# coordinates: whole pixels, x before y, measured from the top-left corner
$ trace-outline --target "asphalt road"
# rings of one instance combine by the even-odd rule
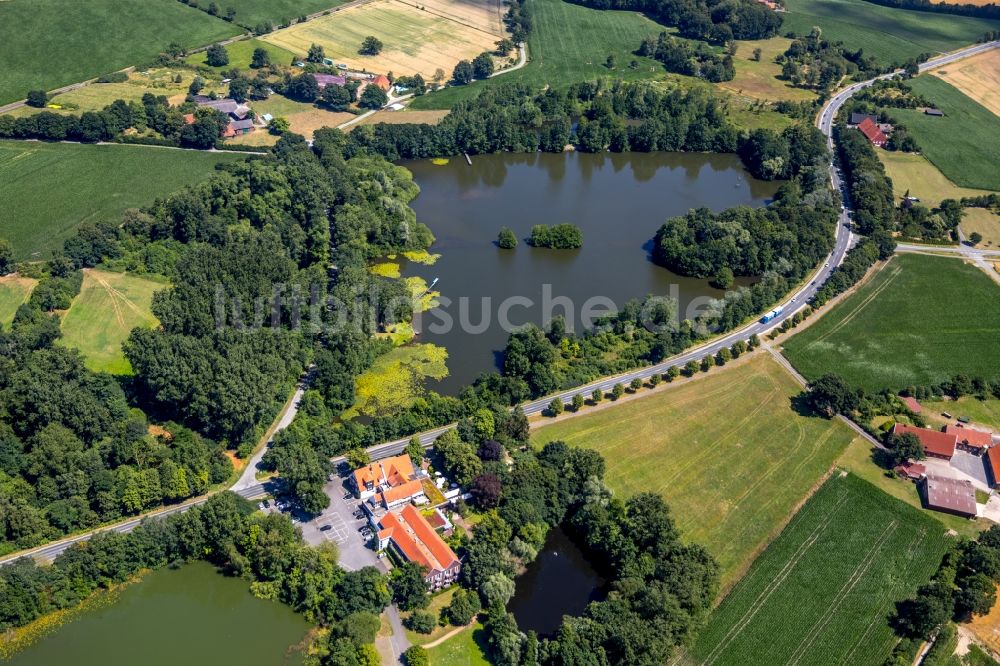
[[[556,396],[567,403],[576,394],[588,395],[595,389],[609,391],[617,383],[627,384],[633,379],[646,380],[655,374],[662,374],[672,366],[681,366],[692,360],[699,360],[741,340],[746,340],[755,334],[761,336],[792,316],[804,306],[826,280],[833,268],[841,263],[852,243],[853,236],[850,231],[850,202],[835,165],[830,163],[832,186],[840,191],[847,207],[842,211],[836,230],[834,247],[823,266],[816,271],[808,283],[783,302],[784,312],[766,324],[758,320],[726,335],[670,358],[656,365],[605,378],[592,383],[523,404],[524,412],[529,416],[543,412]],[[0,559],[0,567],[25,555],[49,561],[74,543],[89,539],[93,534],[103,531],[129,532],[147,518],[156,518],[184,511],[205,502],[206,497],[129,520],[104,529],[80,535]],[[832,150],[832,123],[839,109],[854,93],[877,80],[892,77],[892,73],[867,81],[851,85],[834,95],[823,109],[817,119],[817,125],[828,138],[828,143]],[[1000,46],[999,41],[975,45],[928,61],[920,66],[922,72]],[[248,483],[246,478],[236,492],[247,499],[258,498],[275,491],[278,487],[275,481]],[[374,459],[400,454],[410,440],[406,438],[373,446],[368,449],[370,456]],[[454,423],[418,434],[420,442],[426,447],[430,447],[438,436],[453,428]],[[335,464],[342,461],[343,457],[334,459]]]

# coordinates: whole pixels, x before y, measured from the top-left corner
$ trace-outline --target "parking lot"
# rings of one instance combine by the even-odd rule
[[[359,501],[353,498],[344,500],[346,490],[343,477],[336,477],[324,487],[331,500],[330,505],[324,512],[308,521],[298,522],[304,538],[309,545],[319,545],[325,542],[336,543],[340,553],[340,565],[349,570],[356,570],[370,565],[381,566],[381,561],[372,547],[362,536],[359,529],[368,524],[366,520],[355,518],[353,514],[359,507]]]

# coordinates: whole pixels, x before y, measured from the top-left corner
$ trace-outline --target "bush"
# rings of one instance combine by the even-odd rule
[[[44,108],[48,102],[48,94],[43,90],[33,90],[28,92],[26,100],[26,105],[37,108]]]
[[[404,620],[404,626],[409,629],[417,633],[424,634],[431,634],[437,623],[433,614],[428,611],[422,610],[417,610]]]
[[[512,249],[516,247],[517,243],[517,239],[513,231],[506,227],[502,227],[499,232],[497,242],[499,247],[503,249]]]
[[[529,244],[535,247],[558,249],[574,249],[582,247],[582,232],[577,226],[567,223],[552,225],[533,225]]]
[[[451,624],[457,626],[463,626],[468,625],[481,610],[481,603],[478,593],[464,589],[459,589],[455,593],[451,601],[444,611],[444,615]]]
[[[429,660],[427,652],[423,647],[417,646],[413,646],[404,651],[403,658],[406,666],[428,666]]]

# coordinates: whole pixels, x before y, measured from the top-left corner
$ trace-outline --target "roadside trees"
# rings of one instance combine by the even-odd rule
[[[414,436],[409,441],[403,452],[408,455],[413,463],[418,466],[422,462],[425,452],[425,451],[418,437]]]
[[[642,388],[643,383],[642,379],[637,377],[631,380],[630,384],[630,388],[633,393],[636,392]]]
[[[550,415],[554,417],[559,415],[563,412],[564,408],[564,404],[560,398],[554,398],[550,403],[548,409]]]
[[[369,465],[371,462],[370,456],[366,450],[361,448],[356,448],[347,452],[345,455],[346,460],[351,469],[358,469]]]
[[[613,387],[611,393],[613,400],[617,400],[624,395],[625,389],[622,383],[616,383]]]
[[[584,404],[584,399],[583,395],[579,394],[575,394],[572,399],[572,407],[574,412],[579,412],[583,408]]]
[[[472,82],[474,78],[474,70],[472,64],[467,60],[461,60],[454,68],[452,77],[455,84],[458,85],[465,85]]]
[[[969,237],[969,242],[974,246],[979,244],[983,239],[982,235],[978,232],[972,232]]]
[[[604,395],[603,391],[600,389],[593,389],[591,396],[592,402],[595,404],[602,402]]]
[[[488,78],[495,72],[495,67],[492,56],[487,52],[483,52],[474,58],[472,62],[474,77],[479,80],[483,80]]]
[[[45,90],[32,90],[27,94],[26,103],[29,106],[37,108],[41,108],[45,107],[48,101],[48,96]]]
[[[10,242],[4,238],[0,238],[0,276],[6,275],[14,271],[15,266],[13,252],[13,248]]]

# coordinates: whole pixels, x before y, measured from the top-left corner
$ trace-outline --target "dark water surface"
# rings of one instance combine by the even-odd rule
[[[245,666],[280,666],[301,664],[304,651],[290,649],[305,638],[310,626],[303,618],[281,603],[257,599],[249,593],[247,581],[223,576],[208,564],[199,562],[186,565],[177,570],[164,569],[153,572],[138,583],[126,587],[115,602],[83,613],[4,663],[13,666],[122,666],[128,665],[159,666],[216,666],[226,664]]]
[[[406,162],[422,192],[412,203],[419,220],[431,228],[437,239],[431,251],[442,255],[433,266],[404,262],[402,275],[441,279],[435,288],[442,293],[442,306],[423,315],[419,340],[448,348],[450,377],[431,388],[452,395],[482,372],[494,368],[495,353],[504,347],[509,331],[498,321],[505,301],[510,324],[545,324],[554,314],[563,314],[578,330],[587,299],[597,313],[648,294],[677,296],[683,313],[697,298],[722,296],[704,280],[680,277],[649,261],[650,241],[664,220],[702,206],[717,210],[741,204],[763,206],[778,185],[752,179],[734,155],[667,153],[596,154],[559,153],[475,155],[470,167],[461,156],[440,167],[427,160]],[[583,230],[583,247],[578,250],[551,250],[531,248],[525,242],[533,225],[562,223],[574,223]],[[494,244],[500,227],[509,226],[521,240],[515,250],[501,250]],[[529,307],[510,300],[513,296],[532,301]],[[544,307],[546,293],[551,307]]]
[[[514,615],[521,631],[535,630],[540,636],[553,636],[557,631],[564,615],[580,616],[590,602],[603,598],[602,590],[606,582],[594,569],[586,559],[584,554],[559,526],[550,530],[543,548],[536,559],[516,581],[516,592],[507,609]]]

